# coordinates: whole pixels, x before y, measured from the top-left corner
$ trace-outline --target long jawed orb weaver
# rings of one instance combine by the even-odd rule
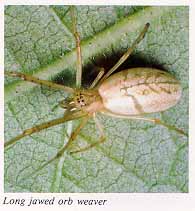
[[[80,131],[85,125],[90,118],[93,118],[100,133],[100,140],[80,150],[69,152],[74,153],[85,151],[105,141],[105,137],[102,126],[96,117],[96,113],[99,112],[109,116],[120,118],[132,119],[148,121],[157,124],[161,125],[171,130],[174,130],[183,135],[188,136],[183,130],[179,129],[174,126],[166,124],[159,119],[149,118],[144,116],[145,114],[159,112],[163,111],[177,104],[181,96],[182,90],[179,81],[170,74],[161,70],[150,68],[134,68],[125,70],[111,75],[128,58],[136,47],[143,39],[149,27],[149,23],[146,24],[144,28],[128,50],[110,70],[105,74],[103,67],[101,70],[89,88],[90,89],[85,89],[81,88],[82,68],[82,61],[80,41],[80,37],[76,28],[76,20],[73,7],[71,7],[71,16],[73,24],[73,30],[76,43],[77,59],[76,89],[48,81],[36,78],[32,76],[17,72],[5,71],[5,75],[14,77],[18,77],[26,81],[47,86],[53,89],[57,89],[62,90],[70,94],[69,98],[62,101],[58,104],[65,110],[64,116],[53,120],[33,127],[25,130],[17,136],[4,143],[5,148],[16,143],[16,142],[24,137],[48,128],[74,119],[83,118],[81,122],[71,134],[68,141],[56,155],[42,166],[40,167],[42,168],[61,156],[76,138]]]

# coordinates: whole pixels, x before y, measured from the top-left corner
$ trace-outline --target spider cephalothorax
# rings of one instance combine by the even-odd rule
[[[96,106],[95,110],[99,110],[102,104],[102,101],[101,96],[100,96],[98,91],[96,90],[88,90],[82,89],[84,90],[76,90],[73,97],[73,102],[75,106],[75,108],[79,110],[83,110],[87,112],[92,112],[94,105],[98,105],[98,107]]]
[[[60,102],[59,105],[63,108],[69,111],[82,110],[88,113],[94,112],[94,108],[96,112],[98,110],[101,108],[102,108],[102,100],[97,90],[89,90],[81,89],[83,90],[78,89],[73,93],[72,97],[66,99]]]

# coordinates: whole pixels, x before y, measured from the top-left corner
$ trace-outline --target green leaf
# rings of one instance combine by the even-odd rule
[[[188,138],[161,126],[141,121],[119,119],[98,115],[99,119],[104,127],[104,131],[107,138],[105,143],[99,145],[85,152],[70,155],[66,153],[59,159],[40,170],[36,170],[54,156],[67,140],[67,123],[47,129],[22,139],[12,146],[5,150],[5,192],[188,192]],[[119,70],[136,66],[156,67],[168,71],[181,81],[183,92],[181,101],[174,107],[164,112],[151,115],[160,119],[165,122],[188,132],[188,22],[189,8],[180,6],[172,7],[141,7],[119,6],[78,6],[76,15],[78,30],[82,40],[83,84],[88,87],[97,73],[97,66],[104,66],[107,70],[113,65],[133,42],[146,23],[150,22],[150,28],[146,36],[128,60]],[[24,72],[45,79],[51,79],[57,82],[74,87],[75,83],[76,61],[75,45],[69,6],[7,6],[5,10],[5,69]],[[63,108],[53,109],[59,101],[67,97],[66,93],[54,90],[9,77],[5,84],[5,140],[8,140],[34,125],[63,116]],[[99,136],[92,118],[78,136],[71,149],[78,149],[97,141]],[[72,122],[74,128],[78,125],[79,119]]]

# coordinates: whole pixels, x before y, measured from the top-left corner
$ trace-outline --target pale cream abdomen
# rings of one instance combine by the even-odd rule
[[[99,93],[102,98],[103,102],[105,108],[113,113],[117,114],[126,115],[138,115],[146,113],[151,113],[163,111],[175,105],[179,100],[181,96],[181,87],[179,81],[175,79],[172,75],[166,72],[157,69],[149,68],[133,68],[126,70],[122,71],[111,76],[106,80],[103,83],[99,88]]]

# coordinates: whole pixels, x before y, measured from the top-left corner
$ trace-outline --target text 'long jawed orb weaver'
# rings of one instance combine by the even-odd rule
[[[44,85],[53,89],[62,90],[70,94],[69,98],[62,101],[58,104],[65,109],[64,116],[53,120],[33,127],[25,130],[17,136],[5,142],[5,147],[8,147],[24,137],[40,131],[47,128],[75,119],[82,118],[82,120],[70,136],[68,141],[58,153],[41,167],[42,168],[58,158],[64,153],[76,138],[80,131],[86,124],[89,119],[93,118],[100,134],[100,140],[79,150],[70,152],[71,153],[76,153],[85,151],[105,141],[105,136],[100,122],[96,117],[96,113],[99,112],[114,117],[130,119],[142,120],[161,125],[171,130],[174,130],[183,135],[188,136],[183,130],[179,129],[174,126],[166,124],[159,119],[145,117],[144,114],[159,112],[163,111],[177,104],[181,96],[182,90],[179,81],[170,74],[160,70],[152,68],[135,68],[129,69],[113,74],[121,64],[123,64],[144,37],[149,27],[149,23],[146,24],[144,28],[128,50],[106,74],[103,68],[102,68],[90,87],[86,89],[81,88],[82,68],[82,60],[80,42],[80,37],[76,28],[76,19],[74,15],[74,8],[71,6],[71,13],[73,25],[73,30],[76,42],[77,56],[76,88],[72,88],[48,81],[36,78],[32,76],[17,72],[5,71],[5,75],[13,77],[18,77],[26,81],[41,85]]]

